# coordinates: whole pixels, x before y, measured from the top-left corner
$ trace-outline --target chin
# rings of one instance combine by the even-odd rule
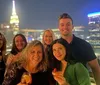
[[[61,59],[56,59],[59,61],[61,61]]]

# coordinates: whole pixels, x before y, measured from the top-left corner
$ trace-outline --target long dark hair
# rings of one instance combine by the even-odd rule
[[[2,57],[3,62],[6,62],[6,56],[5,58],[6,50],[6,42],[7,44],[6,39],[2,33],[0,33],[1,39],[2,37],[3,44],[1,48],[0,49],[0,54]]]
[[[17,36],[21,36],[25,43],[25,47],[24,48],[26,47],[27,43],[27,41],[24,35],[22,34],[18,34],[14,36],[13,41],[11,52],[14,56],[15,55],[19,52],[20,52],[17,48],[15,44],[15,39]]]
[[[0,55],[4,56],[6,51],[6,40],[3,34],[0,33],[0,35],[2,38],[3,44],[1,48],[0,49]]]
[[[66,52],[65,59],[65,61],[68,61],[68,57],[70,53],[69,49],[69,45],[68,44],[65,40],[60,39],[56,39],[58,40],[53,41],[50,48],[51,52],[50,54],[53,59],[52,58],[52,62],[53,64],[52,69],[57,68],[55,69],[60,70],[61,66],[61,61],[57,60],[54,56],[53,54],[53,50],[52,49],[54,44],[58,43],[62,44],[65,48]]]

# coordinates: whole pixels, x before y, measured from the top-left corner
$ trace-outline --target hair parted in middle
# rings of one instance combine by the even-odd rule
[[[20,56],[22,56],[16,61],[19,63],[24,64],[28,64],[27,59],[27,58],[31,56],[28,56],[28,50],[32,47],[34,47],[40,45],[42,49],[43,55],[42,56],[42,60],[38,65],[38,67],[37,67],[39,71],[43,71],[47,70],[48,62],[48,60],[46,56],[45,55],[44,51],[44,47],[42,43],[38,40],[33,40],[35,41],[31,41],[22,52]]]
[[[19,51],[16,46],[15,43],[15,39],[17,36],[21,36],[25,43],[25,47],[23,49],[26,47],[27,43],[27,41],[24,35],[22,34],[16,34],[13,39],[13,42],[11,52],[12,54],[16,55]]]
[[[45,34],[45,32],[49,31],[52,35],[53,40],[55,40],[56,39],[54,33],[51,29],[47,28],[49,29],[44,30],[42,38],[42,42],[44,46],[45,44],[45,43],[43,39],[43,38]]]
[[[60,67],[61,61],[57,60],[53,54],[53,45],[57,43],[62,44],[65,48],[66,54],[64,60],[66,61],[70,60],[68,59],[70,54],[70,49],[68,43],[67,44],[66,40],[62,39],[57,39],[53,41],[50,48],[51,52],[50,50],[51,53],[50,54],[53,59],[53,67],[51,68],[57,68],[59,71]]]

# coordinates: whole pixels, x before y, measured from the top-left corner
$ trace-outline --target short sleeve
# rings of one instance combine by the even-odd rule
[[[70,45],[71,47],[72,56],[75,60],[79,62],[86,63],[89,61],[96,59],[96,56],[91,45],[87,42],[83,40],[79,39],[78,39]],[[77,42],[78,42],[78,43],[77,44]]]
[[[79,84],[80,85],[92,85],[90,83],[90,79],[88,71],[83,65],[84,64],[78,63],[76,63],[75,66],[75,75]]]

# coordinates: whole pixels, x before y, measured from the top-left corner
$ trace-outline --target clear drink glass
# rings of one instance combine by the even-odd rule
[[[24,72],[21,78],[21,82],[17,85],[31,85],[32,81],[32,77],[30,73],[28,72]]]

